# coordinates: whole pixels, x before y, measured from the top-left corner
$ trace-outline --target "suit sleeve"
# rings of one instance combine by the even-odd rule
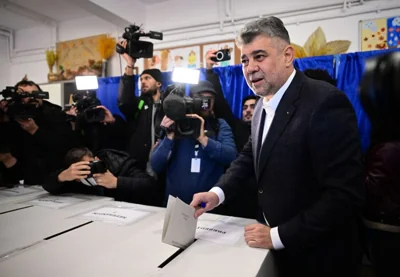
[[[252,142],[251,136],[236,160],[231,163],[231,165],[224,175],[222,175],[218,182],[215,186],[220,187],[223,191],[225,195],[225,201],[227,201],[234,196],[240,187],[247,184],[250,178],[255,178],[254,166],[253,161]]]
[[[312,245],[324,239],[324,237],[338,228],[343,228],[360,214],[364,203],[365,194],[363,180],[363,170],[360,141],[358,134],[357,122],[352,105],[343,93],[335,91],[320,105],[314,111],[309,124],[309,142],[310,156],[315,177],[323,192],[321,197],[312,205],[287,222],[278,226],[279,235],[285,248],[308,246]]]
[[[135,77],[124,74],[121,78],[119,87],[118,98],[118,106],[121,112],[122,112],[126,119],[130,118],[134,118],[135,114],[136,113],[138,109],[139,99],[135,94]]]

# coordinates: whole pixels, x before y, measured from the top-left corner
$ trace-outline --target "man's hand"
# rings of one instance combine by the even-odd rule
[[[137,60],[131,57],[126,53],[125,52],[122,56],[127,63],[127,65],[133,68],[135,64],[136,61]],[[127,41],[125,40],[119,43],[122,47],[126,49],[127,43]]]
[[[214,65],[217,65],[217,62],[216,62],[210,59],[217,56],[216,55],[215,53],[218,51],[214,49],[210,49],[212,50],[207,51],[205,58],[206,58],[206,69],[212,69]]]
[[[262,224],[253,224],[245,227],[245,232],[244,237],[247,244],[251,247],[269,249],[273,249],[273,246],[270,233],[270,227]]]
[[[7,114],[8,106],[8,102],[4,99],[0,101],[0,110],[2,111],[2,115],[0,117],[0,122],[9,122],[10,120]]]
[[[12,153],[0,153],[0,162],[2,162],[6,168],[10,168],[16,164],[17,163],[17,159],[10,154]]]
[[[87,161],[82,161],[73,164],[67,169],[61,172],[58,176],[58,180],[61,182],[69,181],[78,180],[85,178],[90,174],[90,169],[89,162]]]
[[[202,193],[198,193],[193,196],[193,201],[189,204],[196,209],[194,216],[196,219],[204,213],[213,209],[219,204],[219,198],[217,194],[213,192],[204,192]],[[203,206],[202,208],[202,204],[206,206]]]
[[[115,123],[115,119],[111,112],[104,106],[98,106],[95,108],[103,109],[105,112],[105,117],[103,121],[100,122],[107,124],[111,124]]]
[[[17,121],[20,125],[22,129],[28,132],[29,134],[34,135],[39,128],[35,122],[34,119],[30,118],[27,120],[17,120]]]
[[[117,179],[108,169],[107,172],[103,173],[95,174],[93,176],[97,184],[106,188],[111,189],[115,189],[117,186]]]
[[[175,122],[166,116],[164,116],[164,117],[160,125],[160,126],[166,128],[164,129],[168,129],[171,125],[175,123]],[[168,139],[173,140],[174,138],[174,132],[171,132],[167,134]]]
[[[209,137],[205,136],[204,127],[205,123],[204,119],[200,116],[196,114],[187,114],[186,116],[190,118],[196,118],[200,120],[201,122],[200,134],[198,138],[197,139],[203,147],[206,147],[208,142],[208,138]]]
[[[72,116],[77,116],[77,110],[76,106],[71,106],[71,108],[67,111],[65,113]]]

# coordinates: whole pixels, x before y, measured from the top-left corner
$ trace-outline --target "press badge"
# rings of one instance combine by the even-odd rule
[[[191,172],[194,173],[200,173],[200,169],[201,159],[199,158],[192,158],[191,167]]]

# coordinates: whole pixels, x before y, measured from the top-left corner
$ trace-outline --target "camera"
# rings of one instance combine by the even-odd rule
[[[191,97],[185,96],[185,89],[183,85],[172,84],[167,87],[165,92],[168,96],[164,99],[163,108],[165,115],[176,122],[169,129],[165,130],[167,134],[174,131],[176,138],[196,138],[200,135],[201,121],[195,118],[187,118],[185,114],[200,114],[201,111],[208,110],[211,108],[211,104],[212,98],[198,95]]]
[[[215,53],[216,56],[211,58],[212,61],[217,62],[227,61],[231,59],[230,49],[223,49],[216,52]]]
[[[153,58],[153,43],[146,41],[140,41],[139,38],[142,37],[148,37],[152,39],[162,40],[164,35],[160,32],[151,31],[147,33],[140,31],[140,27],[135,25],[131,25],[125,28],[125,32],[123,33],[123,37],[127,42],[126,48],[125,48],[118,44],[116,46],[116,52],[120,54],[127,53],[131,57],[136,59],[141,58]]]
[[[72,96],[72,100],[73,100],[77,109],[78,117],[79,119],[84,121],[84,123],[91,123],[100,122],[104,120],[105,116],[105,111],[100,108],[95,108],[101,104],[100,100],[96,96],[96,91],[98,88],[98,81],[96,76],[76,76],[75,80],[76,82],[76,86],[78,91]]]
[[[83,120],[87,123],[91,123],[100,122],[104,120],[105,116],[105,111],[100,108],[95,108],[101,104],[100,100],[98,100],[94,91],[89,91],[85,92],[79,91],[74,94],[72,98],[75,103],[77,109],[78,117]]]
[[[90,174],[85,178],[81,179],[81,181],[84,185],[91,186],[97,186],[97,184],[93,177],[94,174],[103,173],[105,173],[106,172],[108,168],[106,162],[105,162],[101,160],[97,160],[99,161],[94,161],[90,162],[89,167],[90,165]]]
[[[0,93],[7,102],[7,115],[14,119],[28,120],[30,118],[36,118],[38,110],[38,103],[37,99],[49,99],[49,93],[42,91],[34,91],[30,93],[24,92],[17,92],[16,88],[12,87],[7,87],[2,91]],[[26,98],[30,98],[27,102],[21,101]]]
[[[89,167],[90,165],[90,174],[92,175],[100,173],[104,173],[106,172],[108,168],[106,162],[101,160],[96,160],[98,161],[94,161],[90,162]]]

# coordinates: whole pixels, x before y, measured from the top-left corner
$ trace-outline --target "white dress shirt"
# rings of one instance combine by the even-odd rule
[[[284,94],[294,78],[297,70],[293,70],[293,71],[285,83],[276,93],[269,101],[263,98],[263,108],[266,113],[266,117],[264,125],[262,140],[262,146],[264,142],[275,115],[275,112]],[[285,248],[279,236],[278,227],[274,227],[270,229],[270,234],[272,242],[273,248],[277,250]],[[225,199],[225,195],[222,189],[218,187],[214,187],[209,191],[216,193],[219,198],[219,204],[223,203]],[[269,224],[263,212],[264,218],[268,226]],[[261,112],[260,117],[263,116]]]

